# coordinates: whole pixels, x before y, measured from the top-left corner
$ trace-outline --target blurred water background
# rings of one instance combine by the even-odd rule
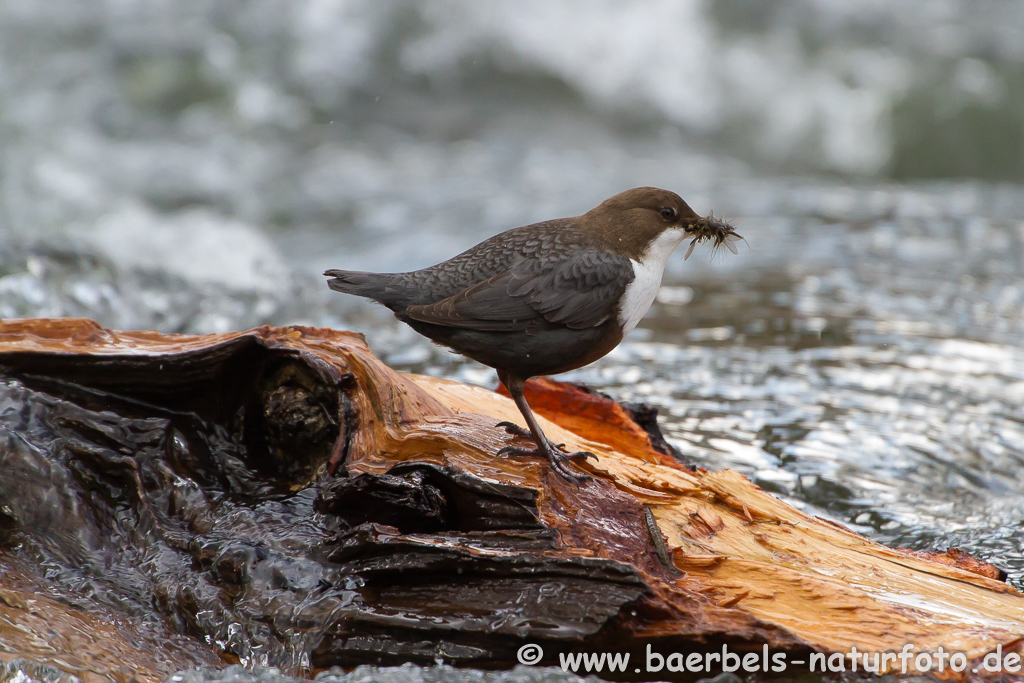
[[[502,230],[544,219],[581,213],[619,190],[649,184],[676,190],[699,212],[725,214],[748,240],[739,255],[675,257],[652,312],[620,350],[572,375],[620,399],[653,402],[674,445],[707,467],[734,467],[787,501],[885,542],[919,549],[957,546],[1006,568],[1019,586],[1024,572],[1024,2],[1020,0],[715,0],[579,1],[361,0],[1,0],[0,10],[0,317],[87,315],[110,327],[210,332],[270,324],[308,324],[360,330],[380,356],[399,368],[495,386],[494,373],[429,344],[369,303],[328,292],[319,273],[327,267],[400,271],[430,265]]]

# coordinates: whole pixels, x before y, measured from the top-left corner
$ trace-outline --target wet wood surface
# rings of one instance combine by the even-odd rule
[[[595,478],[579,486],[563,481],[538,459],[496,457],[497,450],[515,440],[495,424],[523,420],[511,400],[494,391],[424,376],[398,374],[375,358],[360,335],[323,329],[274,327],[205,337],[110,331],[84,320],[0,322],[0,376],[50,398],[43,404],[102,411],[106,432],[115,433],[119,410],[130,421],[162,419],[182,433],[222,434],[238,455],[228,472],[225,462],[195,464],[210,448],[179,456],[167,466],[196,484],[282,505],[306,495],[319,526],[301,531],[314,540],[269,546],[291,562],[316,563],[320,585],[271,588],[255,619],[273,620],[273,634],[294,652],[297,632],[307,654],[293,665],[304,672],[337,664],[449,661],[464,666],[511,668],[521,644],[543,644],[546,664],[557,664],[557,652],[627,651],[642,659],[648,646],[663,654],[714,651],[761,652],[763,647],[803,660],[811,653],[900,651],[909,642],[917,652],[963,652],[975,662],[994,649],[1019,652],[1024,634],[1024,595],[1002,581],[999,570],[956,550],[936,555],[883,547],[839,525],[808,515],[766,493],[736,472],[686,468],[624,408],[600,395],[546,379],[528,383],[527,396],[552,441],[599,456],[583,465]],[[218,594],[154,601],[185,634],[216,643],[216,628],[195,615],[212,606],[234,616],[258,588],[259,553],[247,554],[223,538],[231,528],[219,527],[217,553],[185,536],[213,534],[212,526],[150,504],[158,487],[139,474],[138,493],[96,509],[132,509],[182,533],[173,551],[190,557]],[[16,495],[38,479],[25,474],[3,518],[8,546],[29,538],[34,558],[58,555],[61,547],[33,519],[29,503]],[[27,457],[10,440],[0,445],[6,472],[29,471]],[[247,658],[243,647],[225,642],[208,656]],[[7,643],[6,653],[57,662],[58,655],[23,652]],[[74,498],[85,506],[96,489],[85,487]],[[667,674],[626,673],[625,677],[664,679]]]
[[[122,683],[159,681],[181,668],[222,667],[228,664],[213,651],[179,634],[167,633],[163,639],[146,638],[134,630],[129,620],[119,619],[116,613],[80,609],[49,597],[38,572],[15,553],[0,550],[0,660],[19,658],[72,673],[85,683]],[[47,680],[37,672],[38,680]]]

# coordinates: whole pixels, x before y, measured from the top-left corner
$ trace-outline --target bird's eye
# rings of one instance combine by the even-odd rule
[[[675,208],[671,207],[663,207],[659,212],[662,218],[668,221],[674,220],[677,216],[677,212]]]

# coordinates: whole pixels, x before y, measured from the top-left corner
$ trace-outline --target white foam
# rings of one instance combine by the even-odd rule
[[[161,269],[195,283],[216,283],[233,289],[260,292],[278,291],[288,283],[288,270],[270,239],[257,228],[237,220],[224,219],[206,210],[187,211],[170,216],[157,214],[140,207],[132,207],[103,216],[83,237],[122,267]]]

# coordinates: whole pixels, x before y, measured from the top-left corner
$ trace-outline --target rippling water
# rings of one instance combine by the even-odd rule
[[[364,331],[377,352],[396,367],[495,386],[493,372],[428,344],[375,305],[328,292],[318,273],[327,267],[400,270],[429,265],[505,228],[582,211],[623,188],[649,183],[679,191],[698,212],[725,213],[747,238],[739,253],[674,258],[655,307],[627,342],[605,359],[570,375],[621,399],[657,404],[666,433],[681,451],[706,467],[734,467],[787,501],[885,542],[919,549],[958,546],[1009,570],[1012,582],[1024,583],[1024,282],[1024,98],[1024,6],[1019,2],[838,3],[822,0],[758,3],[570,3],[372,2],[368,0],[108,2],[8,0],[0,15],[0,317],[86,315],[113,327],[207,332],[270,324],[318,324]]]

